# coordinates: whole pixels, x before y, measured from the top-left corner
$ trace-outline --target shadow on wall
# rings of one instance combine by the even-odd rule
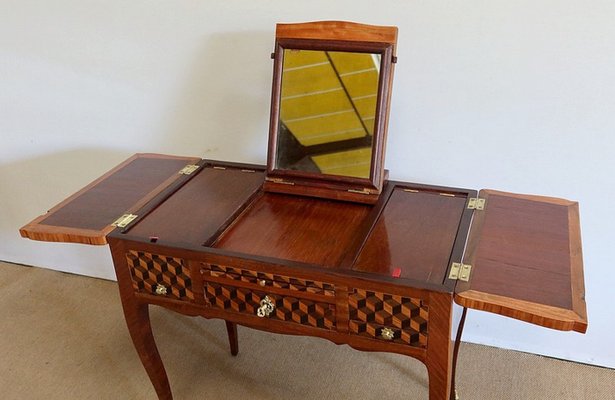
[[[37,216],[42,214],[65,198],[74,193],[130,156],[131,154],[122,151],[107,149],[91,149],[87,148],[66,151],[43,155],[27,159],[23,159],[17,162],[0,165],[0,199],[3,216],[0,220],[0,237],[19,236],[18,229]]]
[[[103,174],[136,152],[156,152],[225,160],[264,163],[267,147],[271,86],[273,65],[270,55],[274,45],[274,30],[270,31],[217,34],[202,39],[203,47],[195,52],[194,60],[185,62],[189,67],[184,73],[178,72],[178,97],[165,102],[173,105],[163,112],[158,132],[140,133],[141,137],[152,138],[140,147],[127,151],[108,148],[81,148],[43,155],[2,165],[0,167],[0,259],[38,265],[54,265],[52,261],[43,261],[41,244],[29,243],[19,236],[19,228]],[[101,276],[94,265],[87,267],[87,263],[98,263],[93,259],[84,262],[87,275]],[[70,250],[66,247],[64,258],[82,251],[88,257],[93,250]],[[112,275],[107,270],[102,276]]]
[[[185,153],[188,145],[192,155],[204,157],[232,161],[264,163],[266,157],[273,64],[270,55],[274,47],[274,30],[270,32],[265,31],[217,34],[212,35],[204,41],[204,45],[195,55],[195,59],[191,62],[173,109],[168,110],[168,121],[164,121],[163,132],[158,136],[163,138],[160,147],[171,153]]]
[[[145,142],[142,148],[129,152],[104,148],[77,149],[44,155],[0,166],[0,197],[4,216],[0,220],[0,232],[16,229],[89,183],[136,152],[146,152],[153,148],[168,154],[187,154],[206,158],[217,157],[234,161],[264,161],[266,153],[272,72],[272,61],[269,56],[273,46],[274,32],[245,32],[212,35],[203,49],[197,53],[190,69],[185,75],[184,83],[174,107],[167,111],[168,121],[162,128],[161,142],[154,146]]]

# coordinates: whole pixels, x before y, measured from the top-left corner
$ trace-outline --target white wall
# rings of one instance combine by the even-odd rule
[[[399,26],[400,34],[386,164],[393,179],[472,188],[489,188],[562,197],[580,200],[590,329],[586,335],[557,332],[478,312],[470,312],[464,339],[615,368],[615,347],[610,339],[615,329],[611,295],[615,274],[612,262],[614,214],[609,204],[615,199],[614,179],[615,129],[615,1],[534,1],[484,0],[454,1],[346,1],[312,0],[308,2],[268,1],[56,1],[4,0],[0,2],[0,259],[106,278],[114,278],[108,248],[34,242],[19,238],[18,228],[135,152],[160,152],[257,163],[265,161],[272,65],[271,60],[275,23],[330,19]]]

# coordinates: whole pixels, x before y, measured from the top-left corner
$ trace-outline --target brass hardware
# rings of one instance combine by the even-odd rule
[[[286,181],[280,178],[272,178],[268,177],[264,180],[271,182],[279,184],[292,185],[294,185],[294,182],[292,182]]]
[[[439,195],[449,197],[455,197],[455,195],[454,194],[446,193],[439,193]]]
[[[185,175],[189,175],[199,168],[199,166],[198,165],[190,164],[192,165],[187,165],[179,171],[179,174]]]
[[[263,287],[266,286],[266,281],[261,279],[259,279],[258,282],[259,285]]]
[[[155,289],[155,293],[158,295],[166,295],[167,293],[167,288],[164,286],[158,283]]]
[[[260,302],[260,306],[257,310],[257,316],[262,318],[265,317],[269,317],[270,314],[274,311],[275,307],[275,305],[273,301],[267,296],[265,296]]]
[[[449,279],[456,280],[458,280],[459,276],[459,272],[461,267],[461,263],[457,263],[455,262],[453,263],[452,263],[449,275]]]
[[[373,194],[374,194],[373,191],[367,188],[364,188],[360,190],[354,189],[348,189],[347,191],[351,193],[366,194],[366,195]]]
[[[404,192],[417,193],[419,192],[419,190],[413,189],[403,189]]]
[[[456,400],[460,400],[460,397],[457,391],[457,389],[454,389],[455,399]]]
[[[214,166],[211,168],[219,170],[226,170],[226,168],[224,167],[218,166]]]
[[[241,172],[249,173],[253,173],[257,172],[255,170],[247,169],[241,169]]]
[[[386,340],[392,340],[394,339],[394,335],[395,333],[393,329],[384,327],[386,328],[384,328],[381,329],[381,337]]]
[[[472,265],[454,262],[452,263],[449,275],[449,279],[455,280],[459,280],[467,282],[469,281],[470,276],[472,268]]]
[[[472,266],[467,264],[462,264],[461,270],[459,276],[459,280],[466,282],[468,282],[470,278],[470,274],[471,272]]]
[[[485,199],[481,198],[470,198],[468,204],[467,208],[470,209],[474,210],[475,209],[480,211],[484,210],[485,206]]]
[[[137,215],[131,214],[124,214],[111,224],[113,226],[121,228],[124,228],[129,224],[135,219],[137,218]]]

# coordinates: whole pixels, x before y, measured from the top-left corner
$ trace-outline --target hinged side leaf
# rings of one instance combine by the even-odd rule
[[[479,210],[479,200],[484,199],[489,205],[488,210],[483,203],[483,211],[474,214],[466,248],[463,257],[463,262],[473,265],[471,281],[463,282],[461,268],[455,290],[455,302],[464,307],[487,311],[558,330],[586,331],[587,324],[578,202],[549,197],[501,192],[493,190],[480,190],[474,209]]]

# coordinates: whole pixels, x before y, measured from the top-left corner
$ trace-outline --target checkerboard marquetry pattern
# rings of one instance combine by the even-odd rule
[[[394,333],[394,342],[407,344],[416,347],[426,347],[428,332],[428,308],[421,299],[356,289],[349,295],[350,332],[368,337],[382,339],[382,328],[392,329]]]
[[[176,299],[194,301],[194,297],[190,275],[190,270],[183,259],[137,251],[129,251],[126,256],[129,267],[132,275],[133,287],[138,291],[156,295],[156,289],[159,284],[166,288],[166,297],[171,297]]]
[[[265,293],[244,288],[222,285],[212,282],[206,282],[205,293],[207,304],[226,310],[253,315],[257,315],[257,311],[260,306],[260,302],[266,295],[274,302],[275,308],[273,312],[268,318],[281,321],[292,322],[318,328],[335,329],[335,310],[334,305],[286,296]]]

